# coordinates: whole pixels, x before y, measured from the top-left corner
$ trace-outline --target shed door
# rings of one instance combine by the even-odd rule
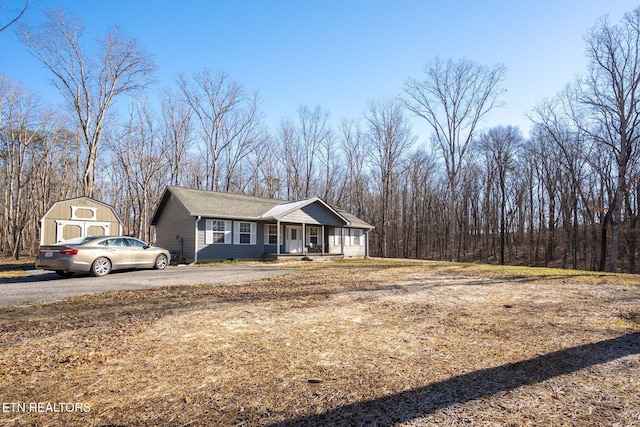
[[[58,243],[75,237],[96,236],[108,235],[109,231],[110,223],[106,222],[71,220],[58,220],[56,223],[56,243]]]

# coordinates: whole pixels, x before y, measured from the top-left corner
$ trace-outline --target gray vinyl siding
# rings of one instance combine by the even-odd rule
[[[192,262],[194,258],[195,232],[195,218],[190,216],[185,207],[176,199],[172,200],[168,199],[156,224],[156,245],[165,248],[171,252],[173,256],[179,256],[181,245],[177,237],[178,236],[183,239],[183,252],[182,257],[187,262]],[[178,258],[173,261],[183,261]]]
[[[292,212],[280,219],[281,222],[307,224],[315,224],[319,225],[323,224],[326,226],[342,226],[344,222],[319,202],[315,202],[295,211]]]
[[[256,229],[256,245],[244,244],[238,244],[235,240],[235,227],[238,227],[239,221],[232,221],[231,244],[206,244],[206,219],[221,219],[219,218],[202,218],[198,224],[198,263],[210,261],[216,261],[232,259],[262,259],[265,253],[264,238],[264,224],[258,222]],[[246,222],[256,222],[247,220]]]
[[[342,247],[342,238],[336,243],[336,235],[341,236],[342,229],[338,227],[332,227],[329,231],[329,254],[340,254],[344,247],[344,257],[364,257],[366,254],[366,237],[365,232],[368,230],[359,229],[362,236],[360,240],[360,244],[346,244]],[[350,228],[345,228],[345,233],[351,233],[356,229]]]

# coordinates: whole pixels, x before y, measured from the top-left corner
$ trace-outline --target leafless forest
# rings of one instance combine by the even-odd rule
[[[531,130],[528,136],[509,124],[487,128],[484,120],[494,108],[503,108],[501,99],[507,70],[500,64],[488,66],[465,59],[427,58],[423,73],[405,82],[402,96],[384,99],[373,93],[361,117],[337,119],[325,107],[302,105],[276,126],[267,127],[258,95],[219,69],[186,70],[169,82],[154,82],[156,67],[147,51],[118,27],[111,28],[97,41],[83,36],[82,22],[66,11],[52,9],[38,26],[13,25],[27,50],[45,66],[64,103],[55,107],[20,83],[0,76],[0,251],[13,258],[34,253],[38,248],[40,216],[57,200],[86,195],[113,205],[131,234],[153,241],[150,219],[166,184],[286,199],[299,199],[315,195],[360,217],[376,227],[370,236],[372,256],[475,261],[631,272],[637,271],[640,171],[638,144],[640,125],[640,9],[635,9],[613,24],[605,16],[584,32],[588,67],[559,94],[551,94],[530,110]],[[428,125],[432,135],[427,141],[416,138],[410,125],[415,118]]]

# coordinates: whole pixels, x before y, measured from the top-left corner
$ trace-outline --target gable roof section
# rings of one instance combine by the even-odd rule
[[[263,214],[261,218],[265,220],[280,219],[293,212],[316,202],[320,204],[339,219],[346,225],[350,225],[350,221],[347,218],[318,197],[312,197],[314,198],[305,199],[298,201],[281,203]]]
[[[274,221],[282,218],[291,213],[317,202],[330,212],[347,227],[373,228],[372,226],[352,215],[332,207],[318,197],[311,198],[292,202],[281,200],[204,190],[189,189],[184,187],[168,186],[165,191],[161,200],[157,207],[151,222],[152,225],[156,225],[163,208],[172,197],[181,203],[192,217],[214,217],[226,219],[238,219],[260,221]]]

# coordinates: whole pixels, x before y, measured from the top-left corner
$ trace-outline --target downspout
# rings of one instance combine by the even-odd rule
[[[198,260],[198,229],[199,221],[201,220],[201,216],[196,217],[195,226],[195,234],[194,255],[194,260],[192,264],[197,264]],[[206,229],[205,232],[206,234]]]

